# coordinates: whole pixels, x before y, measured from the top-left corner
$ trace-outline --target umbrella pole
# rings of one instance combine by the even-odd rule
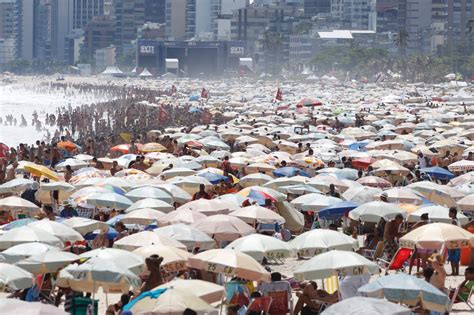
[[[224,302],[225,304],[226,296],[225,289],[227,281],[227,277],[225,274],[224,279],[224,291],[223,296],[221,300],[221,303],[219,311],[219,315],[222,315],[223,308]]]

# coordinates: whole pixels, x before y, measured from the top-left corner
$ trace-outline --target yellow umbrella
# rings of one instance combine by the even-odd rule
[[[59,177],[57,173],[54,172],[48,168],[42,165],[33,164],[29,164],[24,166],[25,171],[29,172],[35,176],[43,176],[51,180],[58,181],[59,181]]]
[[[152,142],[144,145],[143,146],[141,149],[141,151],[146,153],[151,152],[157,152],[166,151],[167,149],[162,144],[154,142]]]

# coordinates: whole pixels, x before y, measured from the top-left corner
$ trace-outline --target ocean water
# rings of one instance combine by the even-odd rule
[[[0,116],[3,121],[0,125],[0,141],[9,146],[16,146],[20,143],[32,144],[37,140],[46,140],[47,130],[38,131],[32,126],[33,112],[36,111],[42,124],[50,133],[53,137],[56,127],[44,126],[45,114],[57,114],[57,108],[70,105],[73,107],[85,104],[96,102],[102,100],[92,95],[83,94],[69,90],[68,93],[56,91],[52,91],[47,88],[39,88],[39,85],[24,82],[7,85],[0,85]],[[17,126],[5,125],[6,115],[13,115],[17,120]],[[27,127],[20,127],[21,115],[25,117],[27,123]]]

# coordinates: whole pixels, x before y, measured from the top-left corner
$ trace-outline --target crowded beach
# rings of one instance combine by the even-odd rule
[[[111,79],[21,79],[3,88],[10,91],[22,89],[69,100],[63,105],[36,111],[34,107],[1,114],[0,165],[0,315],[33,311],[37,314],[369,314],[469,314],[474,310],[474,87],[450,82],[434,85],[391,82],[371,84],[326,77],[284,82],[237,78],[228,81]],[[32,129],[23,136],[33,142],[11,140],[23,137],[16,131]],[[81,98],[77,104],[68,101]]]

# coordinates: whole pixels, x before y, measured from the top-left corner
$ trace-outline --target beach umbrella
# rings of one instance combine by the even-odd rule
[[[94,156],[86,154],[78,154],[74,156],[74,158],[79,160],[89,162],[93,160]]]
[[[88,259],[93,258],[99,258],[105,260],[113,261],[114,262],[121,267],[129,270],[136,274],[140,274],[141,272],[145,270],[145,262],[143,257],[135,253],[128,251],[120,249],[112,248],[99,248],[93,250],[82,253],[79,257]]]
[[[258,173],[263,172],[269,174],[275,170],[277,169],[273,166],[269,164],[265,163],[254,163],[247,166],[246,166],[245,170],[247,174]]]
[[[423,203],[422,198],[421,198],[410,189],[409,188],[401,187],[394,187],[396,188],[389,189],[384,191],[383,193],[386,194],[388,201],[392,203],[401,203],[412,204],[416,204],[418,205]],[[377,199],[381,195],[380,193],[375,196]]]
[[[258,173],[253,173],[255,174],[250,174],[245,176],[240,179],[239,184],[240,186],[244,187],[259,186],[263,186],[264,184],[269,182],[273,180],[274,179],[270,176],[266,174]]]
[[[167,226],[160,227],[154,230],[155,234],[166,236],[178,241],[182,243],[186,246],[188,250],[198,247],[205,250],[210,249],[215,247],[215,241],[209,236],[205,233],[197,229],[182,223],[178,223]]]
[[[54,168],[58,170],[62,170],[66,169],[66,166],[70,166],[72,168],[71,169],[75,170],[88,166],[88,163],[74,158],[69,158],[57,164],[56,164]]]
[[[178,210],[172,211],[159,218],[158,222],[160,226],[162,225],[166,225],[182,223],[185,224],[191,224],[207,217],[205,214],[195,211],[191,209],[182,209]]]
[[[161,211],[149,208],[143,208],[141,209],[134,210],[127,213],[121,218],[121,221],[126,224],[130,224],[149,225],[153,223],[159,221],[157,220],[166,214]]]
[[[16,262],[15,265],[34,274],[38,274],[53,273],[64,267],[72,262],[79,260],[81,258],[77,255],[72,253],[60,251],[51,250],[43,253],[37,254]]]
[[[162,144],[154,142],[144,144],[141,148],[141,152],[147,153],[152,152],[158,152],[165,151],[168,149],[162,145]]]
[[[195,175],[196,173],[196,171],[188,168],[180,167],[174,167],[171,169],[163,172],[159,175],[162,177],[166,180],[167,179],[169,179],[180,176],[186,177],[188,176]],[[199,167],[201,167],[200,164]]]
[[[381,189],[363,186],[359,187],[357,187],[351,188],[347,190],[342,194],[342,198],[347,201],[351,201],[358,204],[362,204],[373,201],[374,200],[374,196],[379,194],[383,191]]]
[[[97,194],[87,197],[87,202],[92,204],[98,207],[105,207],[117,209],[126,209],[132,205],[132,201],[126,197],[112,192],[108,192],[110,193]]]
[[[356,180],[356,182],[360,184],[365,186],[374,187],[385,188],[392,187],[391,183],[385,179],[381,178],[377,176],[367,176]]]
[[[40,190],[47,191],[64,191],[69,192],[75,189],[76,188],[72,185],[66,182],[62,181],[56,181],[58,182],[42,183],[41,182],[40,189]]]
[[[149,198],[145,198],[138,201],[132,204],[125,212],[128,213],[136,210],[143,209],[153,209],[166,213],[170,212],[174,210],[174,207],[170,205],[170,204],[158,199]]]
[[[282,186],[300,185],[305,184],[308,182],[308,178],[303,176],[299,176],[287,177],[280,177],[272,180],[264,184],[263,186],[277,190]]]
[[[474,242],[474,235],[463,229],[452,224],[444,223],[432,223],[421,226],[404,235],[400,240],[400,247],[415,248],[434,249],[439,250],[443,246],[449,249],[473,246]]]
[[[455,206],[457,201],[464,197],[465,195],[454,188],[444,185],[440,185],[432,182],[426,181],[422,181],[420,182],[416,182],[409,185],[407,187],[420,193],[424,197],[429,200],[435,203],[449,207]]]
[[[311,196],[307,198],[309,199],[309,200],[301,204],[297,204],[302,200],[296,200],[304,196],[310,196],[308,195],[304,195],[295,199],[291,202],[292,204],[296,205],[296,207],[304,211],[313,211],[317,212],[322,209],[331,205],[338,203],[342,201],[340,198],[333,197],[319,194],[311,194]]]
[[[360,158],[353,159],[352,162],[352,166],[356,168],[357,169],[362,169],[364,170],[368,168],[368,166],[377,161],[372,157],[358,157]]]
[[[16,315],[20,313],[27,315],[68,315],[68,313],[61,309],[52,305],[48,305],[41,302],[29,302],[16,299],[4,298],[0,298],[0,314],[5,315]]]
[[[464,160],[460,160],[449,165],[448,168],[450,171],[457,172],[461,172],[470,171],[474,170],[474,161]]]
[[[358,245],[357,240],[340,232],[322,229],[315,229],[301,234],[294,238],[289,244],[292,248],[296,250],[299,255],[303,257],[311,257],[320,253],[332,250],[341,250],[350,251],[358,249]]]
[[[343,169],[332,167],[328,167],[330,168],[324,168],[320,170],[317,171],[318,174],[331,174],[337,178],[342,180],[345,179],[350,180],[352,181],[357,179],[358,177],[358,171],[354,169],[349,168],[345,168]]]
[[[205,167],[216,167],[220,164],[220,160],[210,155],[204,155],[197,157],[195,161]]]
[[[13,212],[19,212],[38,213],[40,212],[40,208],[38,206],[31,202],[25,199],[15,196],[12,196],[1,199],[0,200],[0,209]]]
[[[302,170],[298,168],[294,167],[283,167],[273,171],[273,175],[276,177],[289,177],[298,176],[311,177],[309,174]]]
[[[241,190],[236,194],[244,197],[249,198],[256,201],[260,204],[264,204],[265,200],[268,199],[272,200],[273,202],[277,201],[280,202],[286,200],[286,195],[279,192],[273,189],[266,187],[257,186],[248,187]]]
[[[206,179],[202,177],[195,175],[191,176],[181,177],[174,177],[167,181],[170,184],[176,185],[177,186],[185,191],[189,194],[191,195],[199,191],[199,188],[201,184],[205,185],[205,190],[211,189],[213,185]]]
[[[262,265],[249,255],[230,249],[212,249],[192,256],[188,260],[188,267],[215,273],[222,273],[228,276],[236,276],[248,280],[269,282],[270,276],[267,270]]]
[[[338,179],[334,176],[328,174],[322,175],[322,174],[312,178],[308,183],[308,185],[310,185],[326,193],[329,192],[329,188],[332,183],[339,192],[343,192],[349,188],[349,186],[345,183],[339,179]]]
[[[119,152],[124,154],[128,154],[131,146],[130,144],[120,144],[115,146],[111,148],[110,147],[110,151],[115,152]],[[137,143],[138,144],[134,144],[137,146],[138,150],[141,150],[142,146],[141,144]]]
[[[218,241],[232,241],[242,236],[249,235],[255,233],[255,230],[246,223],[240,219],[229,215],[218,214],[218,215],[209,216],[192,224],[192,227],[202,231],[211,236]]]
[[[406,215],[406,211],[394,204],[384,202],[380,201],[374,201],[372,202],[366,203],[359,206],[353,210],[349,212],[349,218],[357,221],[377,223],[380,221],[380,218],[384,218],[387,222],[388,221],[392,220],[398,213],[405,217]]]
[[[418,222],[423,214],[427,213],[429,218],[431,222],[452,223],[452,219],[449,216],[449,209],[446,207],[435,205],[430,206],[422,207],[411,213],[407,217],[407,222]],[[457,218],[462,227],[468,223],[470,219],[461,213],[457,213]]]
[[[457,201],[457,204],[461,210],[466,211],[474,211],[474,194],[470,194]]]
[[[214,199],[221,200],[222,200],[226,202],[231,203],[239,207],[241,207],[246,198],[240,195],[231,193],[229,194],[225,194],[217,197]]]
[[[222,200],[214,199],[209,200],[205,199],[196,199],[181,206],[176,210],[184,210],[189,209],[206,215],[223,214],[227,214],[231,211],[235,210],[239,208],[236,204],[228,203]]]
[[[169,204],[173,204],[173,199],[170,193],[162,189],[158,188],[154,186],[144,186],[146,187],[142,187],[134,189],[125,194],[125,196],[134,202],[139,201],[143,199],[149,198],[158,199],[165,202]]]
[[[285,223],[285,219],[277,213],[267,208],[262,207],[257,205],[253,205],[246,207],[235,210],[228,214],[231,216],[234,216],[244,221],[245,222],[253,225],[257,223],[276,223],[281,224]]]
[[[197,174],[197,175],[207,179],[210,183],[215,185],[221,182],[221,181],[230,182],[229,177],[222,175],[210,172],[201,172]]]
[[[28,226],[42,230],[58,238],[64,243],[68,242],[73,243],[77,241],[83,241],[84,239],[81,234],[76,231],[72,228],[66,225],[47,219],[41,219],[43,220],[36,221],[28,224]]]
[[[330,306],[321,313],[323,315],[338,315],[342,314],[351,315],[362,314],[373,315],[377,314],[392,315],[410,315],[413,313],[410,309],[395,303],[390,302],[386,300],[364,297],[355,296],[344,300],[340,302],[334,304]]]
[[[420,172],[427,174],[432,178],[436,179],[445,180],[449,180],[455,177],[452,173],[443,168],[436,166],[435,167],[431,167],[423,168],[420,169]]]
[[[41,229],[29,226],[23,226],[8,231],[0,236],[0,249],[6,249],[13,246],[24,243],[37,242],[59,247],[61,247],[64,245],[60,239]]]
[[[211,314],[209,315],[215,315],[219,312],[215,308],[194,294],[188,292],[188,289],[184,290],[172,287],[168,289],[160,289],[144,294],[143,298],[137,297],[137,301],[132,301],[131,306],[127,309],[137,315],[182,315],[186,309],[191,309],[199,315]]]
[[[1,230],[4,231],[6,231],[23,226],[28,225],[29,223],[37,221],[37,219],[31,218],[22,218],[24,219],[19,219],[12,221],[11,222],[1,226]]]
[[[153,185],[156,187],[164,190],[171,194],[174,200],[179,203],[183,204],[192,200],[192,196],[187,192],[181,188],[173,184],[164,183],[164,184]]]
[[[224,248],[235,250],[246,254],[258,261],[262,261],[265,256],[268,260],[280,259],[285,258],[290,256],[292,250],[290,246],[286,243],[274,237],[260,234],[254,234],[246,236],[236,239],[229,244]]]
[[[336,220],[348,214],[348,212],[354,209],[359,205],[355,203],[350,201],[343,201],[338,203],[337,203],[321,209],[318,213],[318,217],[322,219],[331,220]]]
[[[400,274],[390,275],[379,278],[372,282],[365,285],[358,289],[358,293],[365,296],[382,299],[385,298],[391,301],[414,307],[419,305],[424,309],[443,313],[449,310],[450,299],[447,295],[426,281],[410,275],[399,273]]]
[[[315,188],[306,184],[297,184],[299,185],[294,185],[277,187],[276,190],[280,191],[280,192],[288,194],[303,195],[313,193],[322,193],[322,192]]]
[[[149,231],[144,231],[126,236],[120,239],[114,243],[114,248],[122,249],[132,251],[138,248],[149,245],[164,245],[171,246],[185,250],[186,250],[186,246],[180,242],[173,239],[172,238]]]
[[[0,291],[4,292],[8,290],[7,289],[15,291],[21,290],[29,288],[33,286],[33,275],[29,272],[19,267],[6,263],[0,263]]]
[[[31,242],[33,243],[24,243],[17,245],[11,247],[7,249],[0,253],[0,262],[14,263],[20,260],[36,255],[42,254],[48,251],[59,251],[60,248],[53,246],[41,243]]]
[[[0,193],[17,192],[21,192],[31,187],[35,181],[28,179],[20,178],[16,178],[12,180],[11,180],[0,185]]]
[[[358,254],[350,251],[332,250],[315,256],[309,260],[304,262],[297,267],[294,272],[294,277],[298,280],[312,280],[329,278],[333,276],[341,276],[360,275],[369,273],[371,274],[375,274],[379,273],[379,268],[377,264]]]
[[[98,230],[106,231],[108,229],[108,225],[106,223],[99,221],[87,218],[79,217],[73,217],[60,222],[63,224],[72,228],[76,231],[80,233],[82,235]]]
[[[141,283],[140,279],[128,269],[122,267],[114,261],[95,257],[94,257],[79,265],[72,264],[63,269],[59,274],[58,279],[58,285],[62,287],[70,287],[73,291],[96,293],[100,286],[105,293],[111,292],[116,293],[120,292],[125,293],[129,291],[131,286],[136,289],[140,288]]]
[[[453,187],[454,186],[461,186],[459,185],[474,183],[474,171],[472,171],[465,174],[463,174],[454,178],[449,181],[448,185]]]
[[[304,98],[300,100],[296,105],[297,108],[304,107],[311,107],[324,105],[319,101],[314,99],[306,98]]]
[[[78,150],[78,145],[70,141],[61,141],[57,143],[57,148],[69,151],[71,152],[76,150],[77,148]]]
[[[188,259],[192,254],[188,253],[187,251],[170,246],[158,245],[149,245],[147,246],[141,247],[134,250],[133,253],[140,256],[145,259],[153,255],[157,255],[163,259],[161,266],[167,273],[172,273],[188,269],[186,265]]]
[[[134,186],[136,184],[134,184],[129,180],[125,177],[119,178],[121,177],[110,177],[106,178],[101,178],[99,183],[96,183],[102,185],[102,186],[109,185],[120,187],[124,189],[128,189]]]
[[[45,166],[32,163],[24,166],[24,170],[32,174],[32,175],[40,177],[43,176],[51,180],[55,181],[59,181],[59,175],[54,172]]]
[[[221,300],[226,289],[222,286],[211,282],[195,279],[184,279],[176,278],[171,281],[161,285],[154,289],[164,289],[175,288],[181,290],[189,290],[189,288],[193,288],[193,294],[199,297],[208,303],[212,303],[217,302]]]

